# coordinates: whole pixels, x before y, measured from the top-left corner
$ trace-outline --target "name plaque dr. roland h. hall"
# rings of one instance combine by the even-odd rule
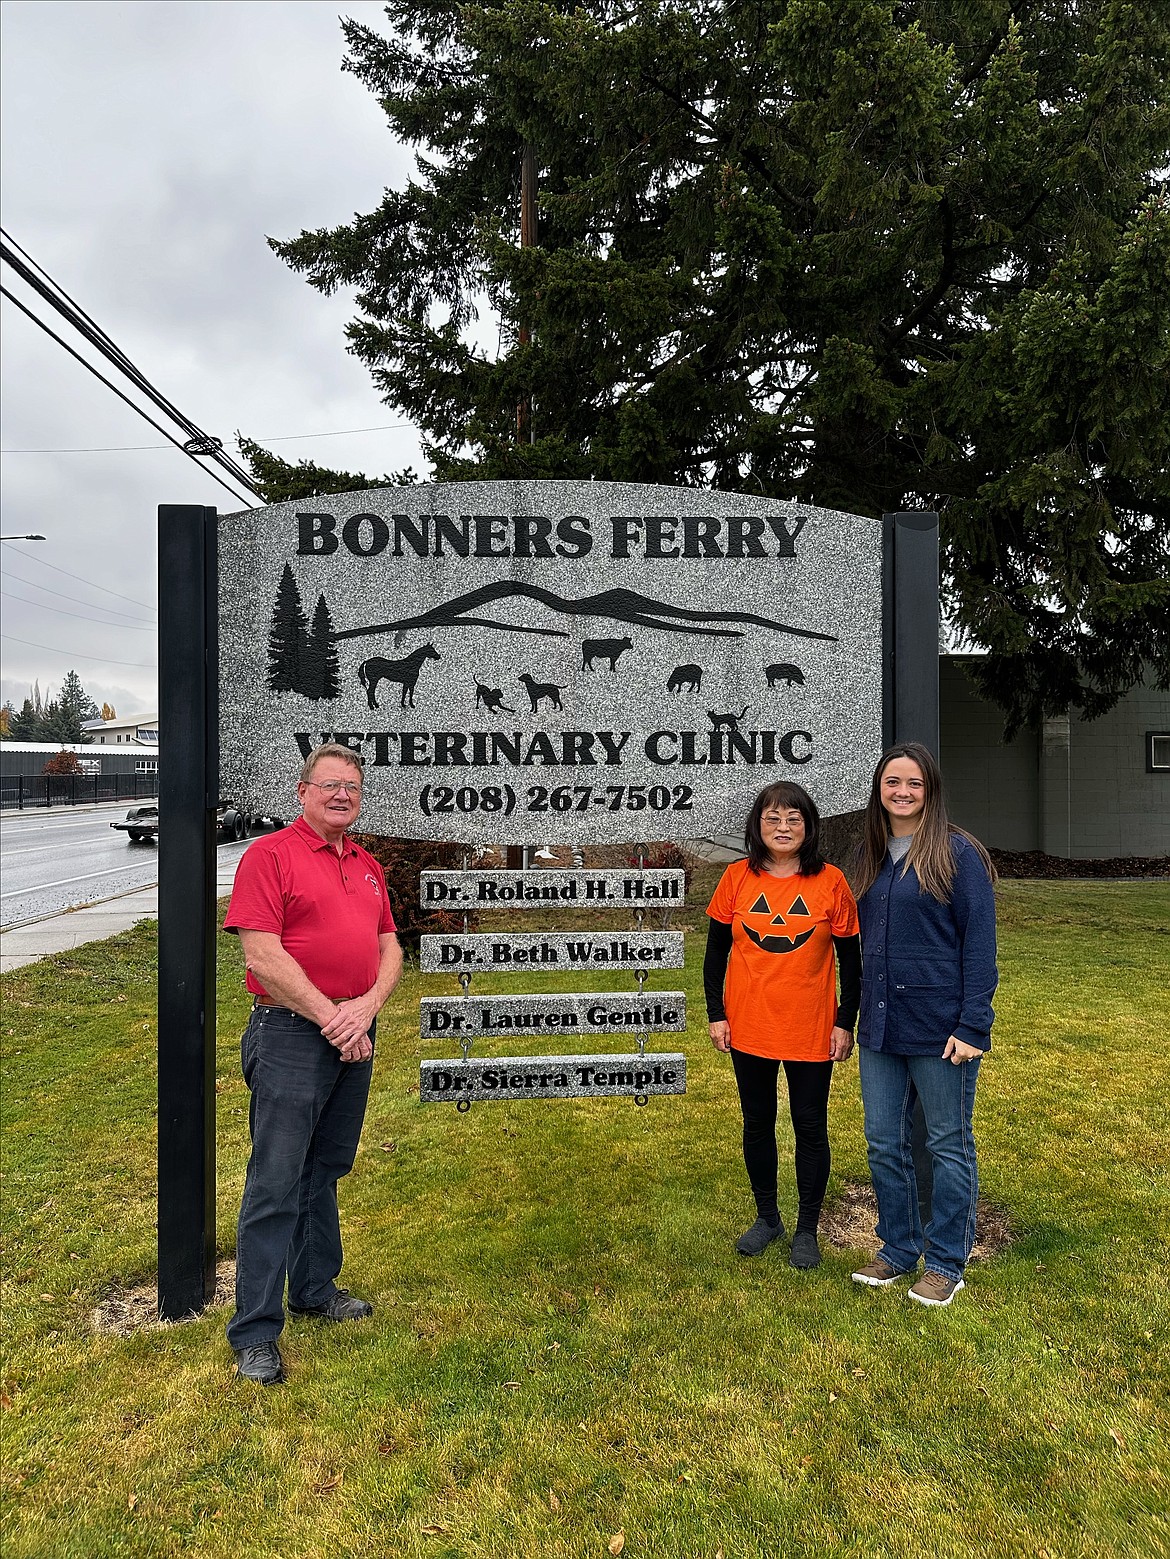
[[[636,838],[685,838],[740,830],[751,799],[767,781],[795,778],[813,793],[826,816],[862,805],[870,766],[882,740],[882,524],[874,519],[739,494],[616,483],[489,481],[374,490],[282,504],[218,519],[220,790],[251,812],[285,814],[289,769],[322,740],[342,741],[366,759],[363,827],[395,836],[467,842],[617,843]]]

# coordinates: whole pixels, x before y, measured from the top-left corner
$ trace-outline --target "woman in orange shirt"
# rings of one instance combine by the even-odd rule
[[[776,1124],[779,1070],[784,1067],[795,1142],[795,1166],[799,1205],[789,1264],[805,1270],[821,1263],[817,1226],[830,1171],[827,1107],[833,1064],[851,1055],[859,996],[861,963],[856,904],[841,871],[823,861],[819,848],[820,820],[815,804],[802,786],[786,782],[768,786],[753,802],[745,831],[747,858],[728,866],[708,906],[709,932],[703,972],[710,1036],[716,1049],[731,1054],[742,1108],[744,1157],[758,1218],[736,1241],[740,1255],[758,1255],[786,1232],[778,1209]],[[841,997],[837,999],[834,954],[840,971]]]

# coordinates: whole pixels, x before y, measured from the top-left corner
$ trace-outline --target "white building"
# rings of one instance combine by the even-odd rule
[[[146,746],[157,748],[159,719],[157,714],[148,714],[128,719],[94,720],[84,722],[83,727],[93,744],[105,746],[115,745]]]

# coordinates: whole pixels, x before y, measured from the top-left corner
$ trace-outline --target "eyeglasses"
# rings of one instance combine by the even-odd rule
[[[762,823],[769,826],[777,826],[789,822],[789,818],[787,816],[775,813],[765,813],[761,819]],[[803,821],[803,817],[799,814],[791,820],[793,827],[797,821]]]
[[[313,785],[321,789],[328,796],[332,796],[342,792],[359,796],[362,792],[362,781],[349,781],[331,780],[320,782],[309,780],[304,783]]]

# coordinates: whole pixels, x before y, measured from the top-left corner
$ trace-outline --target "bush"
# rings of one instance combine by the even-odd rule
[[[390,903],[400,939],[405,949],[417,955],[419,935],[457,932],[463,930],[463,915],[457,912],[423,906],[419,896],[419,875],[426,869],[460,869],[466,851],[458,843],[411,840],[386,836],[354,834],[355,842],[372,854],[384,871]]]
[[[42,768],[42,775],[61,776],[68,776],[84,773],[76,752],[63,749],[48,760]]]

